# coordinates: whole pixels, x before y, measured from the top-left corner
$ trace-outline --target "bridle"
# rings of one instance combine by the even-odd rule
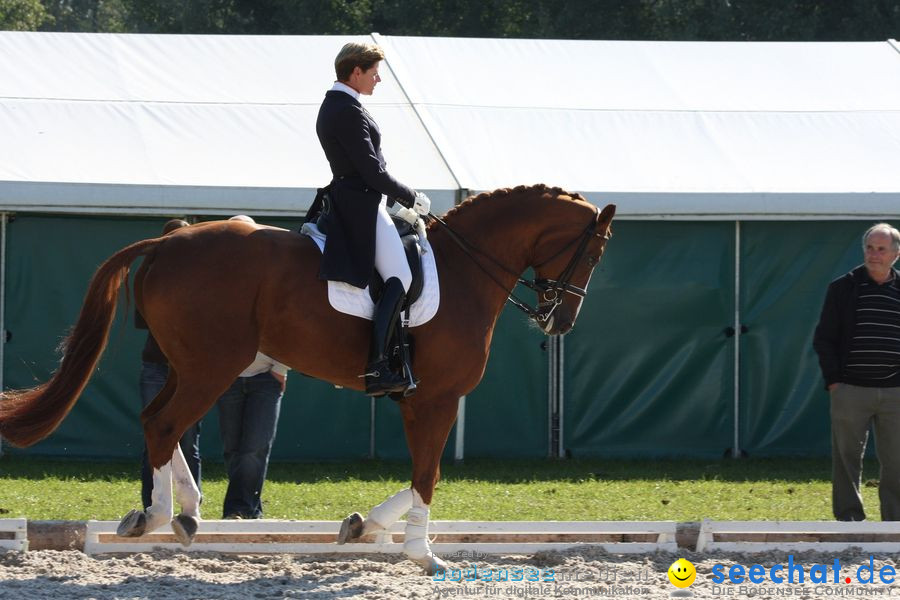
[[[429,217],[438,223],[447,231],[451,238],[491,280],[504,290],[508,288],[482,264],[475,255],[479,255],[487,259],[500,269],[517,279],[517,283],[525,286],[538,293],[538,306],[533,307],[517,297],[514,292],[510,292],[507,300],[540,325],[546,323],[552,316],[558,306],[562,303],[564,294],[569,293],[582,298],[586,297],[586,290],[570,283],[578,263],[582,258],[591,239],[596,236],[605,242],[611,238],[608,232],[602,234],[597,232],[598,210],[595,206],[592,220],[577,238],[573,239],[557,252],[539,264],[533,265],[534,269],[540,268],[558,257],[577,243],[577,247],[567,265],[556,279],[538,278],[527,280],[500,263],[490,255],[474,246],[457,233],[440,218],[430,213]]]

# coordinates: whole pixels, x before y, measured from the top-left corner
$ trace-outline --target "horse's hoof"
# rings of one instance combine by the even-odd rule
[[[353,513],[344,519],[341,525],[337,540],[337,544],[343,544],[357,539],[361,537],[363,533],[364,523],[362,516],[358,513]]]
[[[444,561],[432,553],[429,552],[429,554],[422,558],[412,559],[422,567],[426,575],[433,576],[440,571],[445,572],[449,570],[449,565]]]
[[[180,514],[171,521],[171,526],[177,540],[185,547],[190,546],[197,531],[199,526],[199,520],[195,517],[183,514]]]
[[[117,528],[116,535],[120,537],[141,537],[145,532],[147,521],[146,513],[133,509],[123,517]]]

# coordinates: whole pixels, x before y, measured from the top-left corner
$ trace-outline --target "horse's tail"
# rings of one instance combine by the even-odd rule
[[[162,239],[155,238],[137,242],[119,251],[102,264],[91,279],[80,314],[74,328],[63,342],[63,356],[59,367],[48,382],[31,389],[6,391],[0,394],[0,435],[14,445],[20,447],[29,446],[46,437],[56,429],[72,408],[88,382],[105,348],[109,332],[115,315],[120,286],[127,278],[131,263],[157,245]]]

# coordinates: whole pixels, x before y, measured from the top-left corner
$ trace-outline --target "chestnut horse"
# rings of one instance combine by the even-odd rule
[[[132,511],[121,521],[119,535],[132,536],[150,532],[170,521],[181,542],[189,545],[197,529],[200,497],[177,443],[188,426],[202,418],[259,351],[303,373],[355,390],[362,390],[371,326],[366,320],[337,312],[328,303],[326,282],[317,279],[321,254],[311,239],[286,230],[237,221],[220,221],[192,225],[158,238],[139,241],[117,252],[100,266],[91,281],[77,323],[65,342],[61,364],[50,380],[34,389],[4,392],[0,401],[0,434],[15,446],[29,446],[50,434],[72,408],[92,374],[105,347],[121,287],[135,258],[144,257],[134,282],[135,303],[170,363],[170,375],[161,393],[141,412],[144,434],[154,474],[153,502],[146,512]],[[602,212],[578,195],[540,185],[499,190],[472,197],[429,225],[428,234],[439,274],[442,297],[437,314],[428,322],[410,330],[416,341],[413,371],[420,379],[416,395],[399,400],[412,466],[412,484],[374,508],[365,519],[355,512],[342,523],[339,544],[385,528],[407,513],[404,552],[431,573],[446,565],[430,551],[427,536],[428,510],[439,475],[439,460],[457,413],[458,399],[472,390],[483,376],[494,326],[521,273],[532,266],[537,278],[529,284],[538,292],[539,306],[533,309],[518,301],[546,334],[564,334],[573,328],[587,284],[608,240],[615,207],[609,204]],[[173,519],[172,478],[182,513]]]

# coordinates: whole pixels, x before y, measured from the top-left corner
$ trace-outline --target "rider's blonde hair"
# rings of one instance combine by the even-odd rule
[[[335,59],[335,70],[338,81],[347,82],[355,67],[360,67],[362,71],[367,71],[378,62],[384,59],[384,52],[378,45],[370,43],[349,42],[342,47]]]

